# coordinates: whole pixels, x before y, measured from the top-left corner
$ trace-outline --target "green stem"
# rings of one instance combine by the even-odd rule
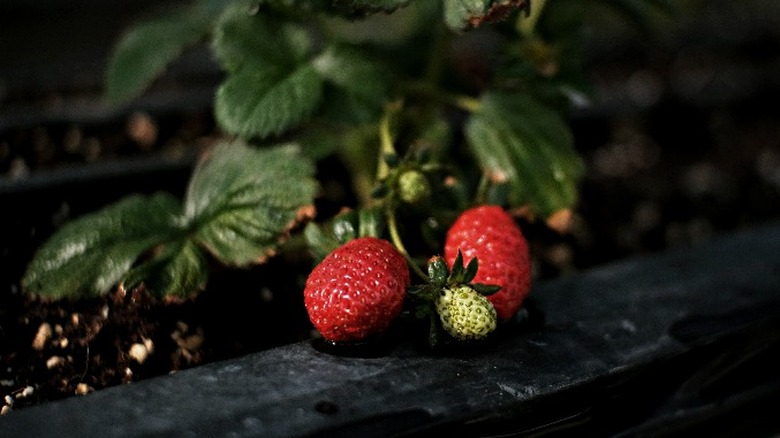
[[[388,105],[379,124],[380,146],[380,153],[378,158],[377,175],[377,181],[384,179],[388,175],[390,170],[384,158],[387,155],[396,154],[393,140],[391,130],[392,119],[399,110],[401,106],[400,102],[395,102]]]
[[[475,204],[484,204],[487,200],[487,192],[490,186],[490,180],[486,173],[483,172],[480,179],[475,195]]]
[[[429,278],[416,263],[412,259],[405,247],[398,231],[398,227],[396,217],[394,212],[389,207],[386,211],[387,222],[388,228],[392,242],[401,254],[406,258],[407,262],[412,269],[421,279],[426,280]]]
[[[447,93],[427,82],[413,81],[402,84],[402,89],[405,94],[418,95],[429,99],[433,99],[456,107],[472,113],[478,112],[481,106],[481,101],[477,98],[469,96]]]
[[[461,95],[457,95],[455,96],[449,96],[450,100],[450,103],[457,107],[472,113],[478,112],[481,106],[481,101],[477,98]]]
[[[517,28],[523,36],[529,37],[533,35],[539,19],[546,4],[546,0],[534,0],[528,16],[524,17],[522,15],[518,17]]]

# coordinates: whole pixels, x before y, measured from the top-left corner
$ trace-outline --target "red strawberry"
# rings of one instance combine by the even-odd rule
[[[480,265],[473,282],[502,286],[500,291],[487,297],[494,305],[499,320],[510,320],[519,310],[531,287],[531,265],[528,244],[519,227],[514,220],[502,207],[484,205],[464,211],[448,230],[445,242],[445,259],[451,267],[460,249],[463,255],[463,262],[467,263],[476,256]]]
[[[312,323],[325,339],[332,342],[346,342],[361,341],[385,331],[402,310],[406,288],[410,283],[410,277],[405,258],[388,241],[373,237],[362,237],[350,241],[330,253],[312,271],[307,280],[304,292],[304,303]]]

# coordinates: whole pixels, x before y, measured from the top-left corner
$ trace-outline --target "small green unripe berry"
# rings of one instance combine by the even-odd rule
[[[402,173],[398,180],[398,188],[400,199],[407,203],[414,204],[422,201],[428,198],[431,190],[430,185],[426,177],[422,172],[415,170],[407,170]]]
[[[443,289],[435,303],[443,328],[451,335],[456,338],[462,340],[479,339],[483,338],[496,329],[497,319],[495,308],[487,298],[468,286],[462,285],[451,289],[447,288]]]

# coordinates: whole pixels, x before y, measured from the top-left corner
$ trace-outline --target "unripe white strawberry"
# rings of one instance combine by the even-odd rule
[[[495,308],[486,297],[467,285],[461,285],[453,288],[444,288],[436,300],[435,306],[443,327],[449,334],[458,339],[462,340],[479,339],[484,338],[497,328],[497,317]]]

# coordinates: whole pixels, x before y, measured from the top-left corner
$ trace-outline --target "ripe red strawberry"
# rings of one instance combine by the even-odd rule
[[[451,226],[447,233],[445,244],[445,259],[451,267],[460,249],[463,255],[463,262],[468,263],[474,256],[478,259],[479,267],[473,282],[501,286],[501,290],[487,297],[494,305],[499,320],[510,320],[519,310],[531,287],[531,265],[528,244],[519,227],[511,216],[502,208],[498,206],[483,205],[464,211]]]
[[[350,241],[336,249],[323,259],[312,271],[307,280],[304,292],[304,303],[312,323],[325,339],[332,342],[351,342],[364,340],[385,331],[402,310],[406,288],[410,282],[409,270],[404,257],[388,241],[373,237],[362,237]]]

